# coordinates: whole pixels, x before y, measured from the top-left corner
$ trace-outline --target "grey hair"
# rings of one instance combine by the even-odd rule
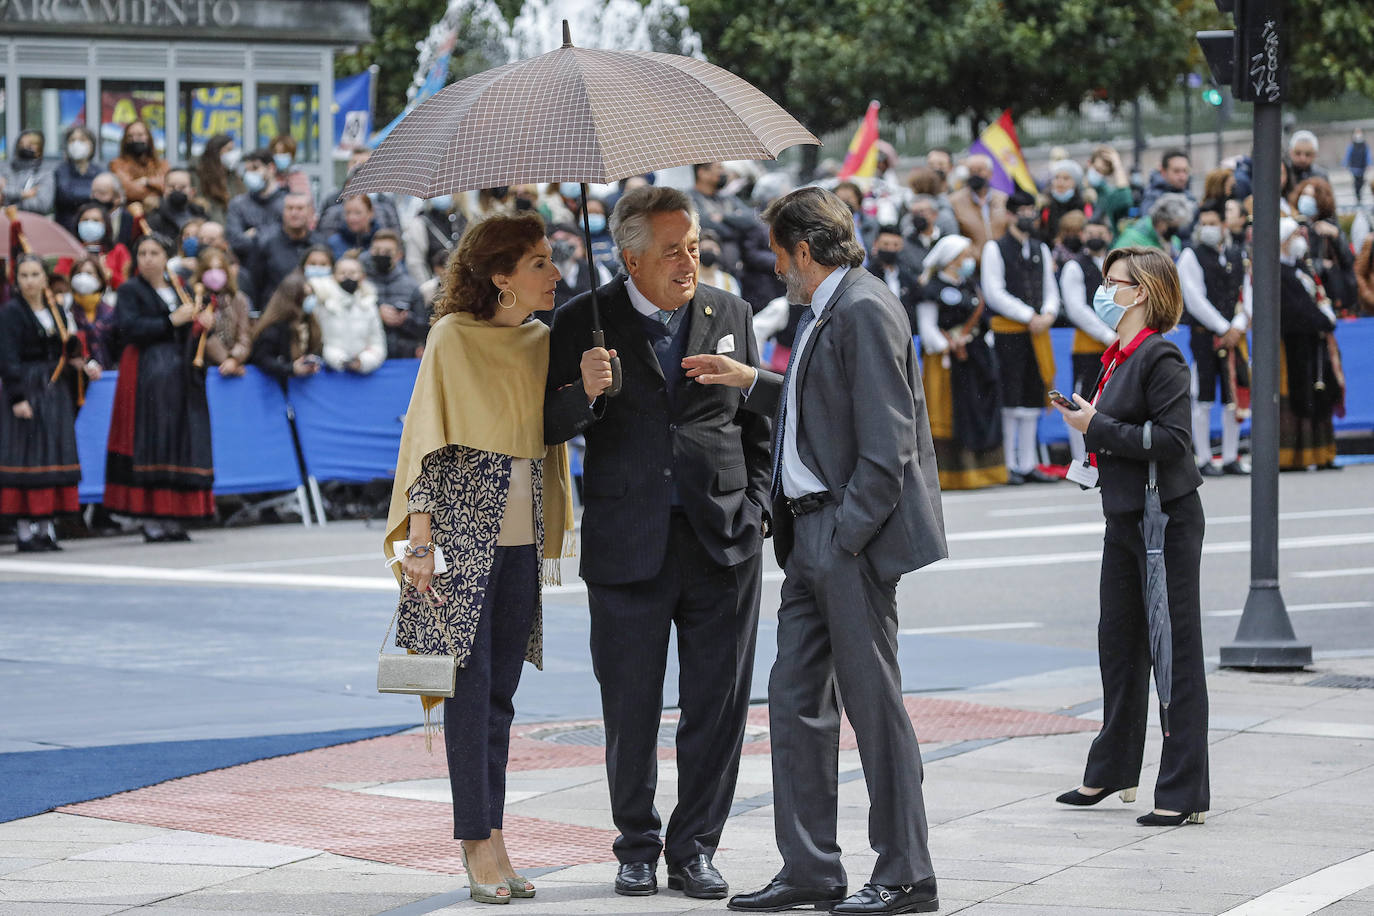
[[[96,180],[103,178],[108,179],[122,202],[124,199],[124,189],[121,179],[112,172],[106,171],[98,173],[92,180],[92,184]]]
[[[1194,209],[1192,204],[1183,193],[1168,193],[1160,196],[1150,209],[1149,214],[1152,221],[1159,222],[1175,226],[1186,226],[1192,222]]]
[[[1317,136],[1310,130],[1304,129],[1294,132],[1290,139],[1288,148],[1290,152],[1295,149],[1299,143],[1306,142],[1310,144],[1314,152],[1319,151],[1319,142]]]
[[[815,186],[807,186],[794,191],[770,204],[762,214],[762,219],[770,226],[774,240],[784,250],[792,254],[801,242],[807,242],[812,259],[822,266],[833,267],[843,266],[856,267],[863,265],[865,257],[864,247],[856,240],[852,214],[847,207],[834,193]]]
[[[609,227],[614,241],[622,256],[627,253],[644,254],[653,243],[651,217],[656,214],[686,211],[690,217],[693,229],[699,229],[699,218],[695,207],[690,197],[679,189],[659,186],[644,186],[627,192],[616,204],[609,221]]]
[[[919,204],[927,204],[938,210],[940,204],[935,196],[927,194],[919,194],[913,196],[909,202],[908,209],[912,209]]]

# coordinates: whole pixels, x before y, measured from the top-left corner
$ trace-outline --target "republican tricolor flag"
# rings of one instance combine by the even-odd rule
[[[877,173],[877,163],[879,131],[878,126],[878,114],[881,104],[876,100],[872,100],[868,108],[863,121],[850,142],[847,154],[838,176],[841,181],[854,177],[874,177]]]
[[[991,158],[993,165],[993,174],[989,183],[992,187],[1009,194],[1018,186],[1033,195],[1037,189],[1024,160],[1010,109],[1006,109],[998,120],[988,126],[970,148],[970,154],[983,154]]]

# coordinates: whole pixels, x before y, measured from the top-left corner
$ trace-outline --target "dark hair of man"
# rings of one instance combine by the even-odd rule
[[[807,241],[812,259],[824,267],[859,267],[865,259],[865,251],[855,237],[852,216],[847,206],[833,193],[817,187],[804,187],[775,200],[764,211],[762,218],[770,227],[774,239],[781,248],[790,253],[795,252],[800,242]]]
[[[391,241],[397,245],[399,250],[402,246],[402,240],[400,235],[397,231],[388,228],[379,230],[374,234],[371,241],[375,244],[378,241]]]
[[[1161,170],[1167,170],[1171,161],[1176,158],[1189,159],[1187,153],[1182,150],[1176,148],[1172,148],[1165,151],[1161,158]]]
[[[899,227],[895,225],[887,224],[879,227],[877,235],[879,236],[886,235],[892,235],[901,237],[902,233]]]
[[[1201,203],[1198,208],[1198,214],[1206,212],[1214,213],[1223,220],[1225,219],[1225,209],[1223,200],[1209,198]]]
[[[255,163],[275,168],[275,164],[270,153],[265,149],[258,149],[244,155],[242,159],[243,164]]]

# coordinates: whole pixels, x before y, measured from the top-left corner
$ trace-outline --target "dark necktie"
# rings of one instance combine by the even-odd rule
[[[805,332],[816,316],[814,309],[807,305],[798,318],[793,340],[794,345],[789,356],[789,362],[783,382],[783,395],[778,417],[776,442],[773,467],[771,495],[775,500],[781,491],[781,467],[787,415],[787,391],[802,346]]]

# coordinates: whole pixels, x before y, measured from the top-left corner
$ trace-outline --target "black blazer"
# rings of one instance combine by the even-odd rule
[[[47,335],[27,302],[20,295],[0,308],[0,379],[9,405],[37,399],[41,392],[26,390],[24,364],[56,362],[63,356],[63,346],[60,334]],[[84,362],[80,338],[74,325],[65,309],[59,309],[69,334],[65,352],[70,361],[62,383],[71,385],[74,396],[76,379],[72,369],[79,370]]]
[[[579,296],[556,310],[551,332],[544,435],[549,443],[561,443],[580,433],[585,436],[581,577],[590,583],[615,584],[643,581],[659,573],[666,554],[674,481],[687,519],[711,557],[721,565],[735,565],[755,555],[761,546],[771,473],[769,450],[770,422],[743,408],[744,392],[727,386],[703,385],[684,377],[675,399],[670,403],[663,372],[631,303],[623,274],[598,290],[607,347],[618,351],[624,373],[621,394],[589,404],[581,383],[580,359],[591,346],[590,293]],[[747,302],[720,290],[700,285],[690,308],[686,355],[721,352],[753,366],[760,363]],[[727,336],[733,336],[733,347],[720,349]]]
[[[1152,334],[1114,371],[1096,406],[1097,412],[1084,435],[1086,448],[1096,453],[1104,512],[1108,514],[1143,510],[1149,461],[1157,461],[1160,498],[1166,502],[1195,491],[1203,481],[1194,459],[1191,438],[1190,372],[1178,347],[1158,334]],[[1151,449],[1143,446],[1143,427],[1147,419],[1153,423]]]

